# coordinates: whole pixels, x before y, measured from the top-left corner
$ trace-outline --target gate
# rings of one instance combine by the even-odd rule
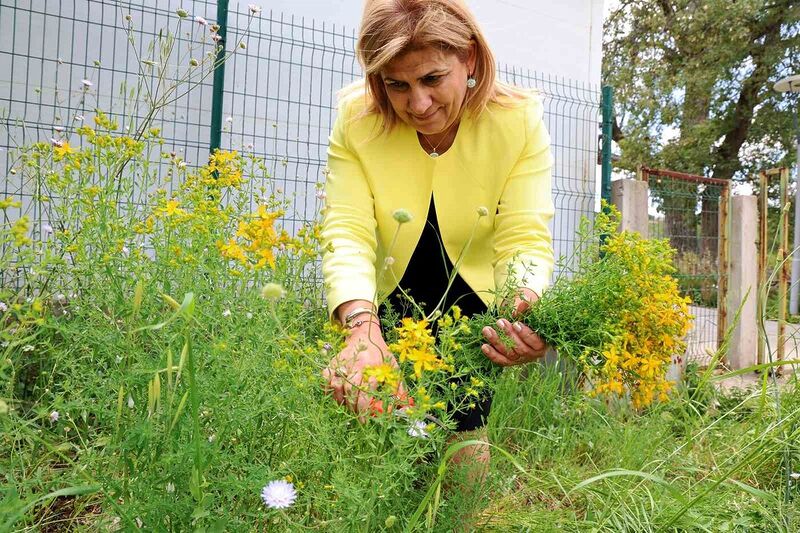
[[[686,359],[704,366],[710,363],[712,356],[720,346],[724,337],[727,315],[728,269],[728,218],[730,181],[666,170],[640,167],[639,178],[649,184],[648,212],[649,234],[651,238],[666,238],[675,250],[676,276],[681,294],[691,299],[691,312],[694,317],[692,328],[687,337]]]
[[[757,316],[763,318],[766,325],[767,303],[772,284],[768,278],[769,263],[768,258],[775,251],[775,265],[771,279],[776,275],[778,279],[777,348],[777,361],[785,360],[787,295],[789,278],[789,205],[788,190],[789,172],[787,168],[783,167],[760,172],[759,181],[758,204],[759,208],[758,271]],[[774,239],[770,237],[769,226],[769,187],[772,178],[778,178],[780,186],[778,210],[779,215]],[[768,362],[765,357],[766,353],[767,333],[763,327],[758,327],[759,335],[757,357],[757,364]],[[782,367],[775,367],[776,372],[780,373]],[[771,346],[769,352],[774,353]]]

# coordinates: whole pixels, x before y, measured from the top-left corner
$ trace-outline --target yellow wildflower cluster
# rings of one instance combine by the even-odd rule
[[[217,150],[209,157],[209,163],[200,169],[199,175],[206,184],[213,185],[217,187],[239,187],[242,183],[242,165],[241,160],[238,156],[237,151],[227,151]]]
[[[266,206],[260,205],[257,211],[244,220],[240,221],[235,237],[230,238],[228,242],[218,241],[217,246],[223,256],[238,262],[250,269],[258,270],[268,265],[271,269],[275,267],[274,249],[279,246],[288,244],[293,241],[283,229],[279,234],[274,226],[275,220],[283,215],[283,211],[269,211]]]
[[[411,318],[403,318],[401,327],[397,328],[398,341],[390,345],[389,349],[398,356],[401,363],[408,361],[413,365],[413,374],[415,378],[419,379],[424,371],[436,371],[443,370],[453,372],[453,366],[437,356],[434,349],[435,341],[429,329],[427,320],[415,320]]]
[[[452,363],[452,353],[456,352],[462,348],[461,338],[471,333],[469,322],[469,318],[462,315],[460,307],[453,305],[445,315],[438,319],[437,323],[439,330],[439,336],[440,352],[447,355],[443,356],[447,358],[449,363]]]
[[[629,233],[624,232],[609,238],[605,246],[606,258],[622,265],[627,273],[627,277],[618,300],[623,303],[619,313],[616,335],[600,349],[602,364],[594,390],[595,394],[612,393],[620,396],[629,391],[632,404],[637,408],[648,406],[655,400],[665,401],[673,383],[666,380],[666,374],[673,355],[684,352],[685,346],[683,339],[690,328],[689,299],[680,295],[676,279],[667,273],[672,270],[667,261],[670,254],[652,254],[653,243],[638,238]]]
[[[380,385],[384,385],[392,392],[396,391],[402,377],[399,369],[387,363],[383,363],[379,365],[368,367],[364,372],[364,376],[369,379],[373,379]]]
[[[9,208],[17,208],[21,207],[22,203],[20,201],[16,200],[12,197],[8,197],[5,199],[0,201],[0,210],[5,210]]]
[[[29,236],[30,228],[30,224],[28,216],[24,215],[12,224],[10,232],[15,246],[20,247],[30,244],[31,240]]]

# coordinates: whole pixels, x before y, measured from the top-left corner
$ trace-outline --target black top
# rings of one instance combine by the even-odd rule
[[[427,316],[439,302],[447,287],[448,280],[454,266],[447,255],[439,237],[439,229],[433,197],[431,198],[427,219],[421,236],[399,285],[388,298],[388,302],[399,312],[401,317],[413,315],[411,307],[398,288],[405,290],[424,311]],[[458,305],[465,317],[484,312],[487,308],[481,299],[463,279],[460,274],[456,274],[441,310],[444,314],[454,304]]]

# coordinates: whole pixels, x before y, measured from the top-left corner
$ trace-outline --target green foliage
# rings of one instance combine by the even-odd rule
[[[794,159],[792,114],[800,112],[788,97],[772,90],[773,84],[783,77],[800,72],[800,4],[793,0],[697,1],[632,0],[620,3],[605,22],[603,80],[614,87],[616,111],[621,130],[616,136],[622,150],[621,168],[633,171],[640,164],[723,178],[751,179],[762,168],[789,164]]]

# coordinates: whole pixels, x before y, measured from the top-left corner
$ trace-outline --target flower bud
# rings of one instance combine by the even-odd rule
[[[271,301],[278,300],[284,297],[286,293],[284,289],[280,284],[274,283],[268,283],[262,287],[261,292],[261,296],[266,299]]]
[[[395,221],[397,221],[400,225],[411,221],[413,217],[406,209],[401,208],[394,211],[392,215]]]

